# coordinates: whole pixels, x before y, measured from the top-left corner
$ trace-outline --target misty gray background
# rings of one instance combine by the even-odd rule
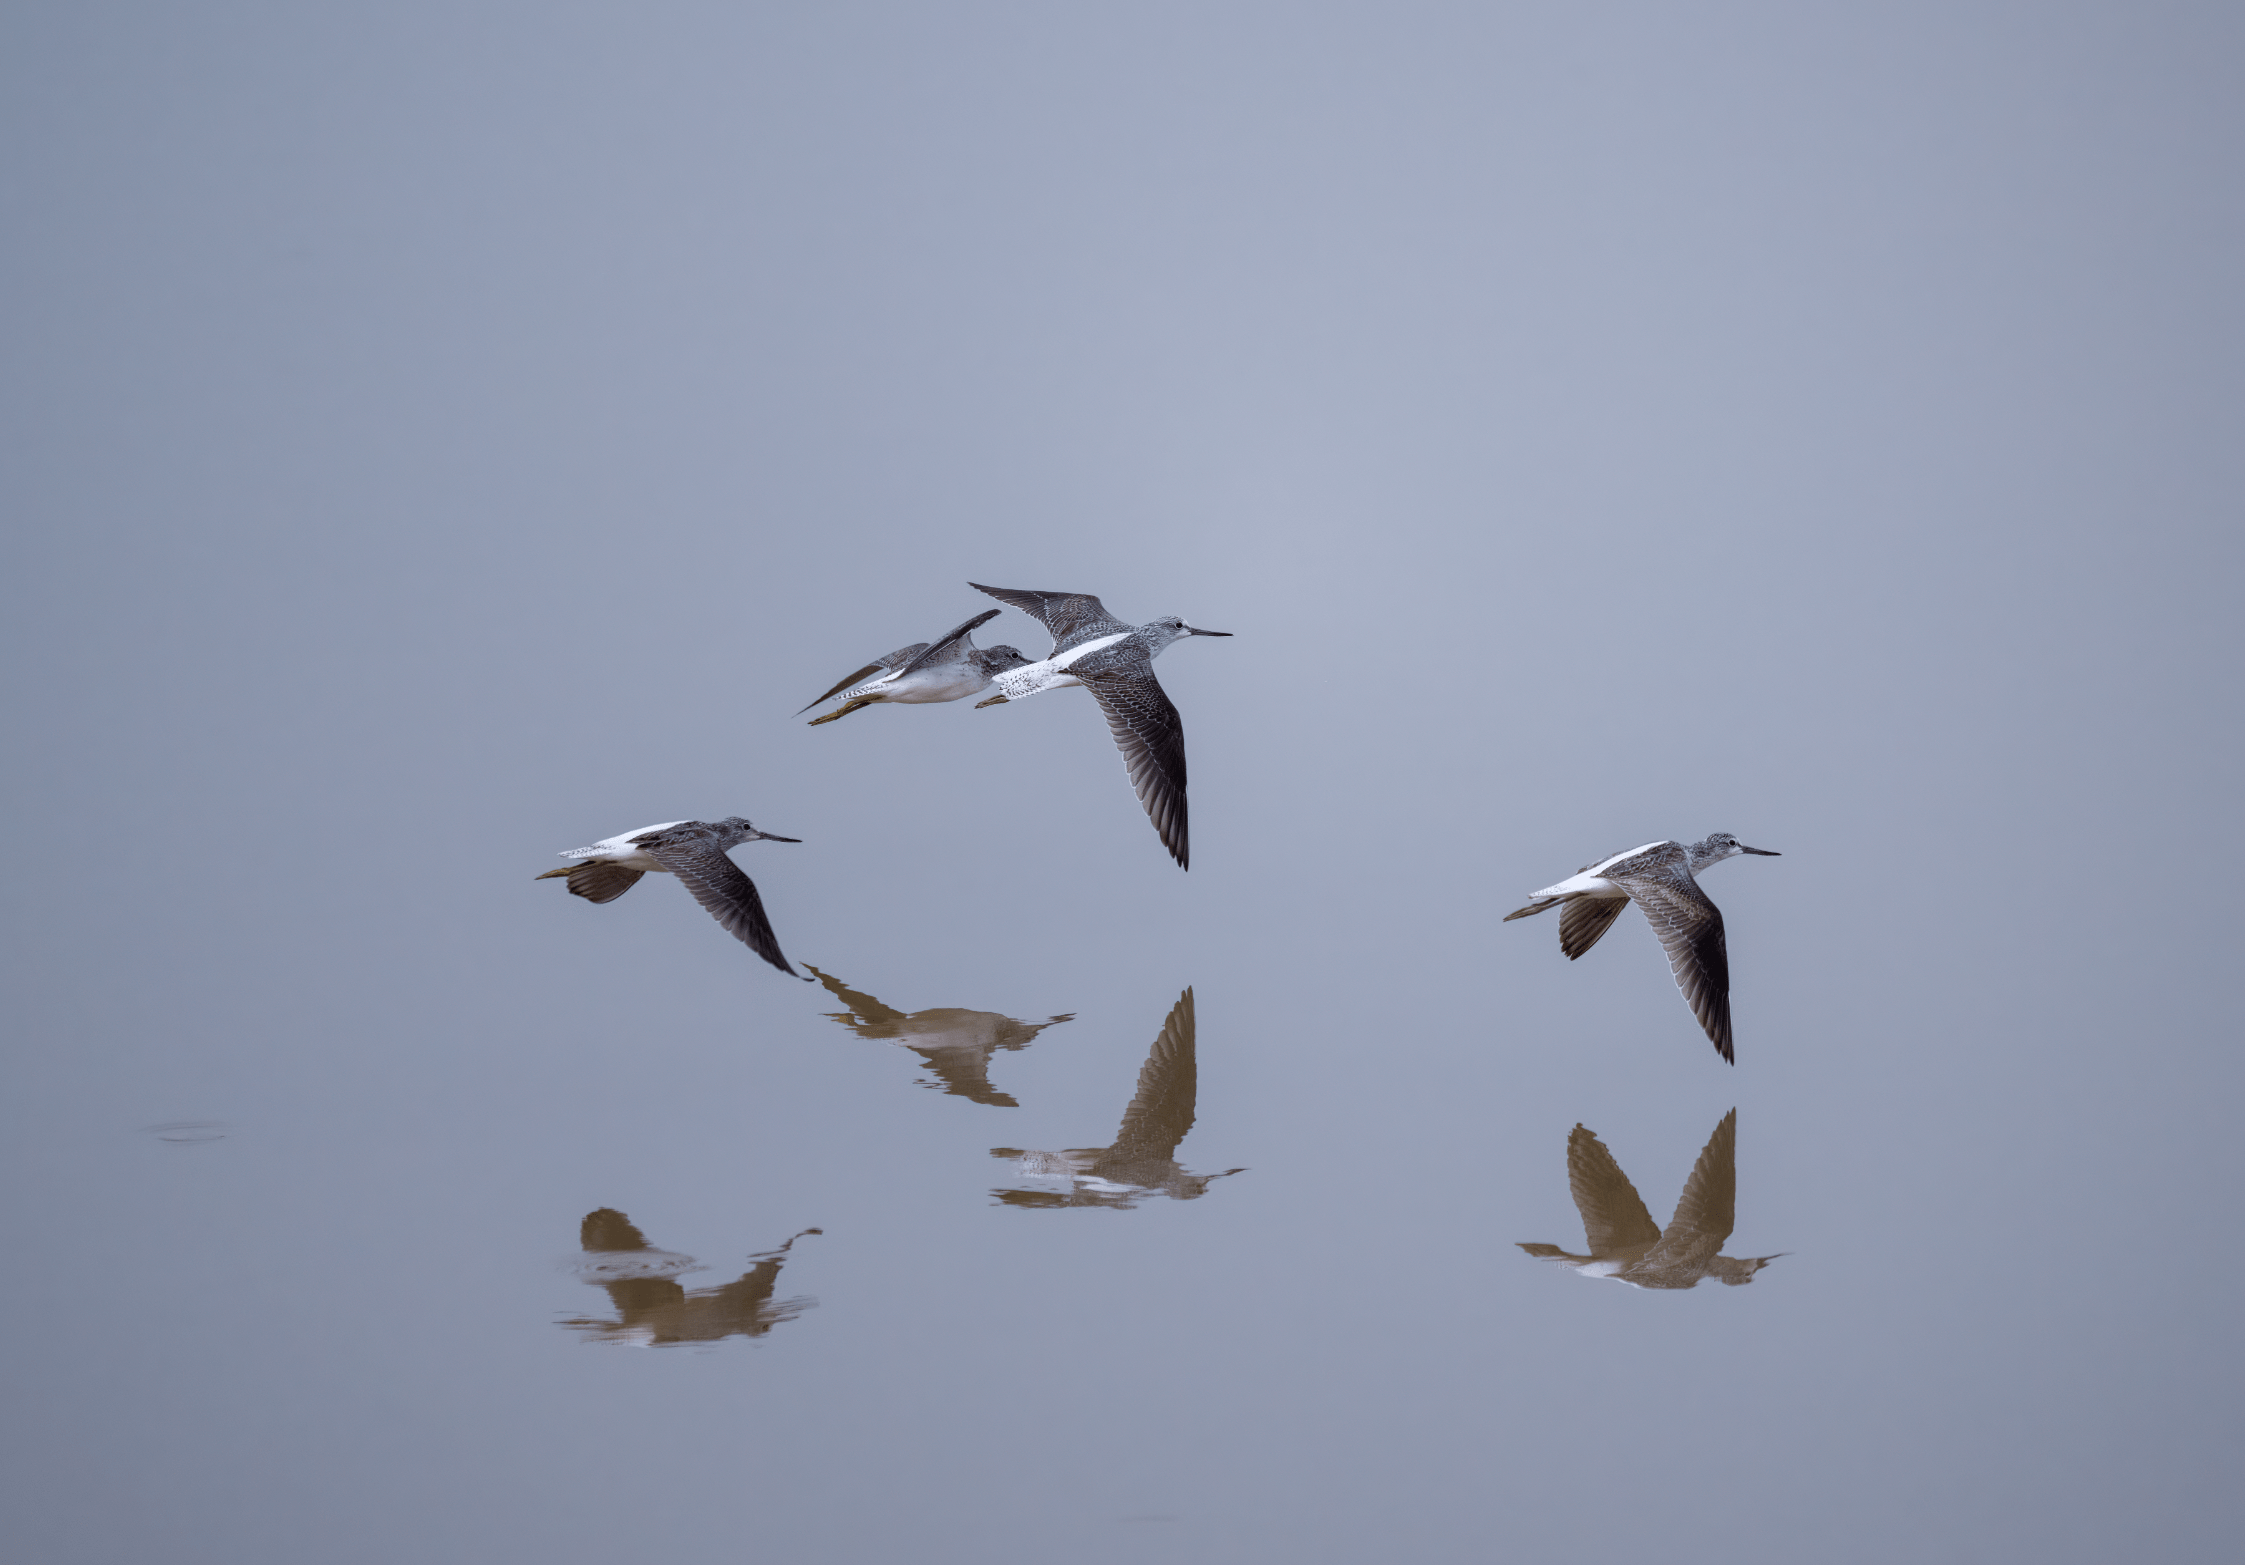
[[[6,1552],[29,1565],[759,1558],[796,1561],[2227,1560],[2239,1519],[2236,617],[2243,23],[2230,5],[245,4],[17,4],[3,17],[10,726]],[[814,731],[789,714],[850,668],[987,606],[966,580],[1094,592],[1133,622],[1172,611],[1237,637],[1179,644],[1158,665],[1190,735],[1195,868],[1168,864],[1085,697],[868,711]],[[804,843],[742,848],[787,950],[892,1005],[1078,1017],[990,1068],[1015,1110],[916,1088],[917,1059],[827,1020],[834,1001],[757,963],[666,881],[597,909],[530,880],[563,849],[652,821],[738,812]],[[1715,1059],[1636,913],[1572,966],[1550,920],[1499,925],[1526,892],[1632,843],[1719,830],[1784,852],[1710,873],[1730,928],[1739,1065]],[[1597,1130],[1664,1221],[1700,1145],[1739,1108],[1738,1255],[1788,1252],[1748,1288],[1639,1293],[1528,1260],[1516,1242],[1581,1243],[1563,1152],[1575,1122]],[[803,1226],[777,1291],[819,1302],[763,1337],[649,1351],[586,1343],[558,1322],[605,1308],[565,1267],[584,1213],[607,1205],[723,1280]],[[1240,1176],[1129,1212],[1007,1209],[990,1148],[1102,1145],[1184,986],[1199,1002],[1200,1114],[1182,1161]],[[168,1143],[145,1125],[216,1121],[223,1139]],[[1045,652],[1013,612],[981,634]]]

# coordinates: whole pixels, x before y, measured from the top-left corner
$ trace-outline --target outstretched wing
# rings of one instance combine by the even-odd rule
[[[651,1248],[641,1230],[620,1211],[604,1207],[587,1214],[580,1226],[581,1249],[588,1252],[610,1252],[644,1250]]]
[[[1661,1233],[1626,1175],[1597,1136],[1578,1123],[1568,1138],[1568,1167],[1571,1192],[1581,1217],[1593,1257],[1646,1248],[1657,1242]]]
[[[1181,718],[1153,674],[1151,660],[1141,654],[1104,669],[1079,667],[1073,670],[1096,699],[1105,716],[1138,797],[1161,840],[1181,868],[1189,868],[1186,758]],[[1103,661],[1109,653],[1094,654]]]
[[[1196,1029],[1193,991],[1189,986],[1174,1004],[1141,1069],[1134,1097],[1126,1110],[1109,1156],[1124,1162],[1171,1159],[1194,1123],[1197,1092]]]
[[[720,924],[762,958],[793,978],[798,976],[782,954],[754,884],[717,844],[719,837],[708,826],[695,822],[631,840],[665,869],[673,873]]]
[[[1628,904],[1628,897],[1578,897],[1568,900],[1562,910],[1559,931],[1562,952],[1571,960],[1577,959],[1594,946]]]
[[[1113,617],[1094,595],[1022,589],[1003,589],[970,582],[971,586],[1033,616],[1053,635],[1055,656],[1083,642],[1134,628]]]
[[[864,679],[884,669],[895,670],[917,658],[929,650],[929,643],[914,643],[885,655],[846,676],[823,694],[794,715],[798,716],[847,689]]]
[[[539,879],[565,875],[568,889],[572,894],[597,904],[603,904],[617,899],[641,879],[645,872],[598,860],[578,862],[564,870],[550,871]]]
[[[983,611],[956,627],[934,642],[926,645],[897,670],[899,679],[943,658],[951,648],[974,629],[997,616],[1002,610]]]
[[[1732,1110],[1720,1121],[1693,1168],[1670,1223],[1656,1248],[1646,1256],[1646,1265],[1656,1267],[1690,1264],[1702,1266],[1718,1253],[1732,1231],[1735,1220],[1736,1175],[1735,1170],[1736,1109]]]
[[[1680,862],[1625,876],[1610,876],[1640,905],[1666,953],[1677,985],[1722,1058],[1734,1062],[1727,953],[1722,916]]]

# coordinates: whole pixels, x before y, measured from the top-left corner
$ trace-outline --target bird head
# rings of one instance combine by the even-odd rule
[[[1153,620],[1141,628],[1141,632],[1153,645],[1153,650],[1158,651],[1178,639],[1191,636],[1209,636],[1230,637],[1233,633],[1208,630],[1192,626],[1180,616],[1166,615]]]
[[[1781,856],[1778,852],[1746,846],[1731,834],[1719,832],[1711,835],[1692,847],[1690,851],[1695,870],[1740,854],[1764,856]]]
[[[745,817],[733,816],[715,824],[738,834],[734,841],[743,842],[766,840],[799,843],[801,839],[790,838],[758,830]]]

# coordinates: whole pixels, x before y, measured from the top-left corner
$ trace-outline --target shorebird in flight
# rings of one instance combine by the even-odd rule
[[[1585,1227],[1588,1254],[1575,1254],[1549,1244],[1522,1243],[1518,1246],[1534,1257],[1566,1263],[1583,1276],[1614,1279],[1639,1288],[1686,1289],[1711,1276],[1732,1287],[1749,1283],[1775,1256],[1739,1258],[1719,1254],[1734,1227],[1736,1190],[1735,1153],[1736,1109],[1721,1120],[1694,1166],[1667,1228],[1656,1225],[1631,1182],[1597,1136],[1578,1123],[1569,1136],[1567,1159],[1570,1189]]]
[[[1197,628],[1171,614],[1135,627],[1113,617],[1093,595],[991,587],[969,582],[974,587],[1037,618],[1054,637],[1053,654],[1045,660],[998,675],[998,694],[976,704],[980,707],[1023,698],[1050,689],[1081,685],[1090,690],[1102,709],[1139,798],[1162,841],[1181,868],[1189,868],[1185,749],[1180,716],[1154,676],[1152,660],[1176,640],[1191,636],[1228,636],[1233,634]]]
[[[604,1287],[619,1319],[581,1317],[559,1322],[591,1339],[651,1346],[717,1341],[733,1335],[759,1337],[815,1305],[816,1299],[804,1297],[775,1301],[773,1295],[786,1255],[797,1238],[822,1233],[820,1228],[805,1229],[774,1250],[749,1257],[755,1264],[740,1279],[716,1288],[689,1291],[674,1279],[683,1273],[704,1270],[691,1256],[652,1248],[638,1228],[619,1210],[601,1207],[585,1217],[579,1230],[583,1256],[571,1269],[586,1282]]]
[[[1162,1194],[1181,1201],[1199,1197],[1215,1179],[1245,1171],[1237,1168],[1206,1176],[1190,1174],[1176,1160],[1177,1149],[1194,1125],[1197,1094],[1196,1033],[1193,991],[1188,987],[1173,1006],[1146,1059],[1114,1142],[1106,1147],[1052,1152],[993,1147],[990,1156],[1013,1161],[1021,1177],[1059,1184],[1065,1188],[1000,1188],[992,1192],[1002,1204],[1020,1207],[1086,1207],[1133,1208],[1141,1198]]]
[[[1072,1013],[1032,1022],[988,1012],[955,1008],[935,1008],[908,1014],[894,1010],[869,995],[851,989],[839,979],[807,963],[806,967],[849,1011],[829,1015],[862,1038],[893,1041],[919,1055],[937,1080],[921,1084],[989,1106],[1018,1107],[1017,1099],[993,1087],[988,1076],[989,1063],[997,1049],[1024,1050],[1047,1027],[1074,1019]]]
[[[811,721],[810,726],[833,722],[864,706],[879,703],[937,703],[957,700],[984,690],[998,674],[1027,665],[1030,660],[1008,644],[977,650],[969,633],[1002,611],[992,610],[978,614],[933,643],[917,643],[896,650],[850,674],[795,715],[840,695],[844,705]]]
[[[1586,867],[1574,877],[1531,894],[1537,900],[1505,916],[1507,922],[1561,906],[1560,940],[1563,953],[1572,961],[1595,945],[1629,901],[1639,904],[1666,952],[1677,985],[1723,1059],[1735,1064],[1729,1002],[1730,982],[1722,914],[1697,884],[1696,875],[1734,855],[1780,856],[1776,851],[1746,847],[1728,833],[1716,833],[1689,847],[1673,841],[1650,843]]]
[[[756,830],[747,819],[735,816],[712,822],[691,820],[663,823],[618,835],[560,856],[577,862],[533,878],[566,877],[571,894],[602,904],[622,896],[648,871],[675,874],[702,906],[756,954],[791,977],[799,977],[782,954],[754,884],[726,854],[729,849],[746,841],[801,841]]]

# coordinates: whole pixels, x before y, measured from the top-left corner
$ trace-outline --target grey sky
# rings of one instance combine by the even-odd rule
[[[0,152],[10,223],[3,473],[14,531],[9,1177],[17,1198],[9,1525],[36,1562],[579,1559],[759,1546],[789,1561],[1607,1559],[2226,1559],[2237,1520],[2234,1202],[2237,718],[2241,21],[2217,5],[262,5],[20,5],[0,21]],[[1130,621],[1172,612],[1237,636],[1180,643],[1158,665],[1190,736],[1194,870],[1169,865],[1085,696],[862,713],[815,731],[787,715],[853,665],[986,607],[966,581],[1095,592]],[[893,1046],[827,1020],[839,1001],[763,968],[668,884],[596,909],[531,880],[563,850],[646,822],[741,813],[804,844],[743,847],[786,951],[897,1010],[1077,1018],[998,1060],[1009,1107],[916,1088]],[[1571,966],[1547,920],[1498,925],[1525,893],[1631,843],[1721,830],[1784,852],[1710,872],[1730,927],[1739,1066],[1713,1058],[1636,914]],[[1578,1121],[1615,1149],[1655,1217],[1736,1106],[1739,1255],[1790,1252],[1742,1290],[1589,1287],[1513,1246],[1579,1238],[1565,1149]],[[1198,1116],[1178,1160],[1236,1178],[1124,1212],[1006,1209],[990,1151],[1098,1141],[1185,986],[1197,994]],[[819,1301],[761,1335],[641,1355],[577,1340],[596,1299],[564,1266],[600,1209],[729,1280],[801,1228],[773,1297]],[[224,1140],[165,1144],[136,1126],[220,1120]],[[1045,651],[1015,612],[977,635]]]

